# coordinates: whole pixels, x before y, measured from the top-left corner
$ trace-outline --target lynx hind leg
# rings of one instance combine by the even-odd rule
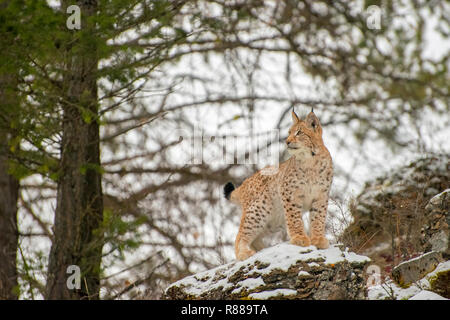
[[[261,206],[251,206],[247,208],[243,208],[243,212],[240,226],[238,234],[236,238],[235,249],[236,258],[241,261],[246,259],[256,253],[256,250],[261,250],[261,242],[260,236],[266,225],[270,210]]]
[[[257,237],[252,243],[251,246],[255,251],[259,251],[265,248],[266,247],[264,242],[263,240],[264,232],[261,232]]]
[[[248,241],[245,237],[242,237],[241,232],[239,232],[235,243],[235,249],[236,259],[241,261],[245,260],[250,257],[256,253],[256,251],[252,249]]]

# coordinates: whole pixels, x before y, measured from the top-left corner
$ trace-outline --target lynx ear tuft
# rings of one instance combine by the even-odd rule
[[[295,114],[294,108],[293,106],[292,111],[292,119],[294,123],[298,123],[300,120],[296,113]]]

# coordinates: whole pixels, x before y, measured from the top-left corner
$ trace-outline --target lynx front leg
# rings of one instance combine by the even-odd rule
[[[329,247],[329,242],[325,236],[325,224],[327,211],[328,201],[328,197],[321,197],[320,199],[316,200],[311,204],[310,215],[310,225],[311,233],[310,231],[311,241],[312,245],[313,245],[320,249],[325,249]]]
[[[291,197],[290,193],[286,192],[282,193],[282,197],[283,206],[285,213],[285,218],[287,229],[288,234],[290,239],[290,243],[301,246],[310,246],[310,240],[305,232],[302,217],[302,207],[301,202],[303,195],[299,194],[298,199]]]

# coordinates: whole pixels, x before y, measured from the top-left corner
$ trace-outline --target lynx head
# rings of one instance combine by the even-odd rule
[[[323,145],[322,134],[322,129],[319,120],[312,110],[306,117],[304,120],[301,120],[293,110],[292,113],[293,124],[289,130],[289,135],[286,140],[288,152],[292,155],[302,158],[308,158],[316,155],[320,150],[320,146]]]

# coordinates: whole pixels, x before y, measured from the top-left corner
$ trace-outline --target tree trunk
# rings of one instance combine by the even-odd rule
[[[6,138],[4,134],[0,134],[0,221],[0,300],[5,299],[18,299],[17,280],[16,257],[18,242],[17,215],[17,203],[19,188],[19,183],[14,177],[8,174],[8,168],[6,152],[8,146],[4,143]]]
[[[96,39],[91,38],[94,31],[85,33],[85,38],[81,38],[68,50],[70,59],[67,63],[66,73],[64,77],[64,97],[67,102],[63,106],[63,116],[61,154],[57,195],[57,201],[54,224],[54,238],[51,249],[47,280],[46,299],[98,299],[100,286],[100,272],[103,238],[100,229],[103,217],[103,207],[100,162],[99,130],[97,98],[97,75],[98,59],[96,51]],[[82,30],[73,32],[86,32],[89,28],[86,22],[86,18],[94,14],[96,10],[95,1],[77,1],[81,11]],[[78,266],[81,272],[80,288],[68,286],[68,281],[72,274],[67,272],[70,265]]]
[[[8,138],[10,138],[9,123],[0,123],[0,300],[5,299],[18,299],[18,289],[16,261],[16,257],[18,246],[17,209],[17,204],[19,189],[19,183],[17,179],[8,173],[8,163],[7,163],[9,151]],[[7,114],[6,110],[10,110],[18,107],[18,100],[16,95],[11,90],[15,85],[15,80],[9,75],[4,74],[0,76],[0,112]]]

